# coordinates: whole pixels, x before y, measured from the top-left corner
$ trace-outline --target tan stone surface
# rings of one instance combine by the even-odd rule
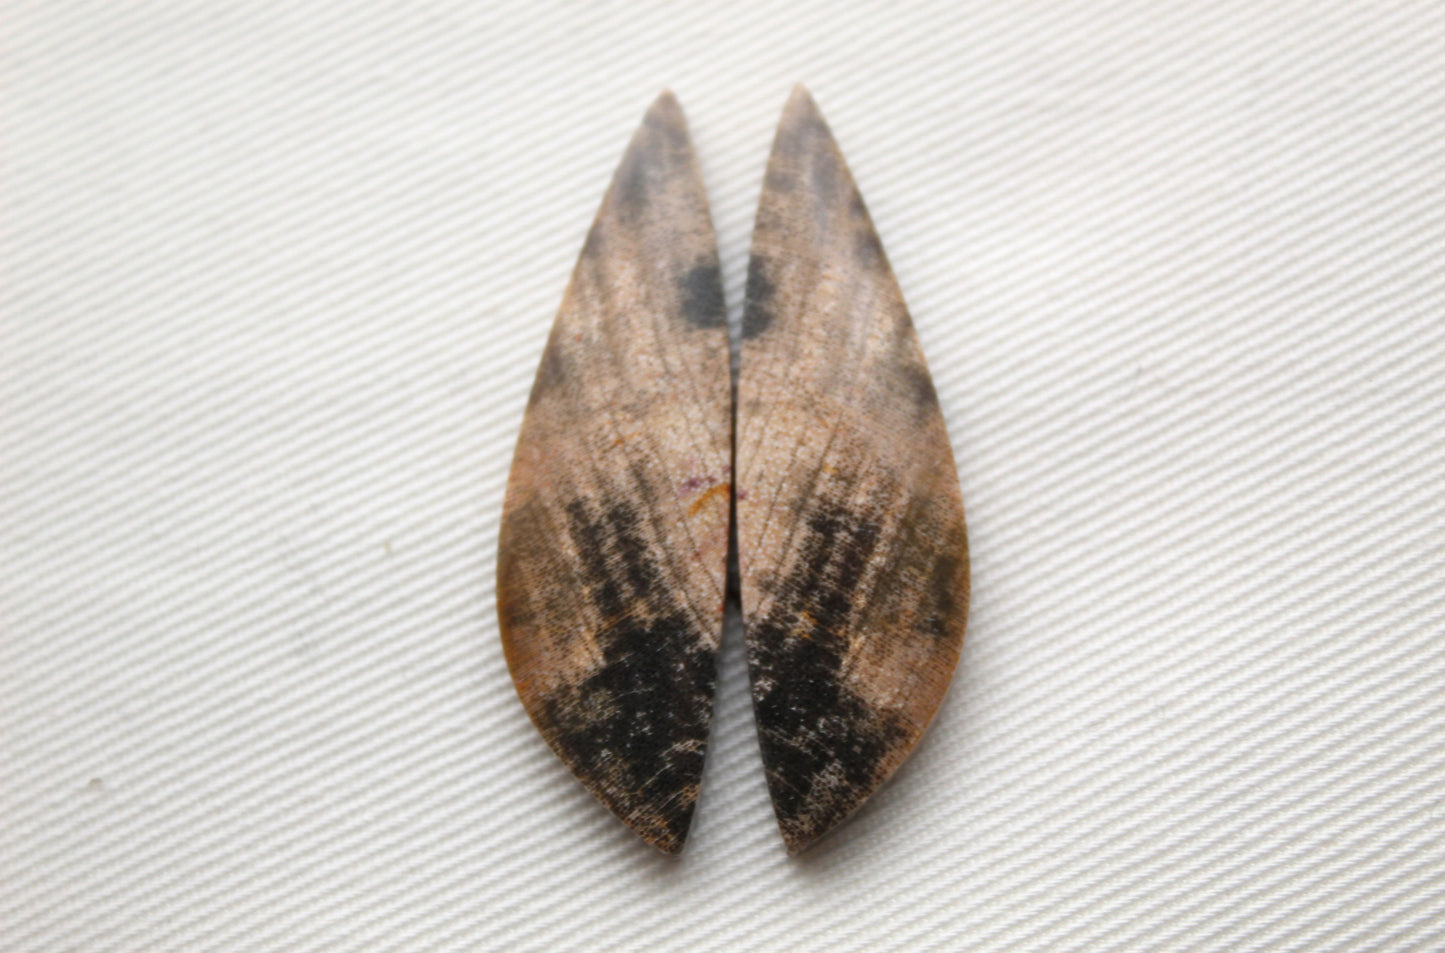
[[[681,111],[671,93],[664,93],[649,111],[619,167],[586,242],[543,355],[514,457],[500,534],[498,601],[505,651],[519,694],[542,735],[585,785],[639,834],[666,852],[681,849],[695,804],[710,716],[724,597],[730,490],[730,392],[727,337],[714,234],[701,178]]]
[[[769,785],[783,835],[791,850],[801,850],[856,809],[907,757],[938,708],[958,659],[968,608],[968,556],[960,490],[944,422],[906,306],[864,204],[835,142],[809,94],[799,86],[787,104],[769,162],[752,243],[736,419],[736,505],[742,600],[755,707]]]

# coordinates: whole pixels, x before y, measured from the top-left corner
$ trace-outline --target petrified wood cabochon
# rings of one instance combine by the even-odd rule
[[[922,735],[945,693],[959,654],[968,610],[969,576],[965,527],[958,479],[940,408],[902,296],[866,208],[831,134],[807,91],[798,86],[785,108],[769,163],[752,241],[736,412],[736,513],[743,609],[754,704],[766,774],[778,821],[789,850],[800,851],[849,815],[900,765]]]
[[[714,233],[697,164],[681,110],[670,92],[653,104],[621,162],[584,246],[544,352],[525,415],[507,490],[499,546],[498,605],[506,656],[525,709],[553,749],[590,790],[640,835],[665,852],[681,849],[695,808],[710,720],[724,600],[729,513],[731,420],[728,342]]]

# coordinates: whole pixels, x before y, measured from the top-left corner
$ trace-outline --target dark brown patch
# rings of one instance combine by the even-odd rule
[[[634,219],[642,214],[647,206],[649,187],[649,170],[650,160],[646,149],[638,149],[627,154],[617,172],[615,181],[619,208],[627,216]]]
[[[769,169],[765,174],[764,187],[772,191],[786,193],[790,192],[795,188],[796,182],[792,175],[780,170]]]
[[[588,231],[580,256],[585,259],[594,259],[599,257],[602,253],[604,242],[601,228],[595,223]]]
[[[868,222],[870,229],[872,228],[871,217],[860,191],[855,187],[852,192],[849,204],[850,214],[857,219],[862,219]]]
[[[877,267],[881,263],[886,264],[886,256],[880,239],[870,222],[866,227],[860,228],[855,235],[855,252],[859,260],[859,266],[867,268]]]
[[[717,264],[705,262],[691,267],[682,280],[681,294],[683,316],[690,325],[697,328],[712,329],[725,327],[726,319],[720,270]]]
[[[768,263],[766,259],[754,253],[750,258],[745,296],[745,304],[742,322],[741,335],[744,340],[754,338],[766,332],[773,322],[772,300],[774,295],[775,288],[767,273]]]
[[[564,688],[545,699],[543,722],[550,726],[550,740],[572,769],[618,813],[632,812],[634,826],[645,828],[664,851],[682,847],[696,801],[676,793],[695,789],[700,782],[715,682],[714,653],[698,649],[694,622],[654,556],[641,530],[641,516],[625,503],[613,503],[596,512],[580,500],[566,505],[569,532],[583,557],[582,585],[605,622],[595,635],[603,655],[601,667],[579,683]]]
[[[956,537],[947,539],[943,546],[932,548],[926,576],[928,583],[924,590],[925,597],[926,623],[922,629],[941,641],[947,640],[955,634],[959,615],[967,612],[969,596],[968,544],[965,533],[959,532]]]
[[[915,362],[901,362],[898,367],[898,373],[905,392],[920,415],[929,416],[938,408],[939,404],[935,386],[927,369]]]
[[[554,390],[564,385],[567,376],[565,360],[560,343],[555,333],[550,335],[542,357],[529,399],[529,403],[535,403]]]
[[[851,623],[863,612],[856,585],[878,543],[879,524],[836,502],[818,502],[804,517],[796,570],[779,584],[766,616],[748,624],[748,656],[762,750],[775,811],[789,847],[800,848],[843,819],[877,783],[887,755],[907,732],[891,713],[875,709],[847,685],[841,673],[850,647]]]

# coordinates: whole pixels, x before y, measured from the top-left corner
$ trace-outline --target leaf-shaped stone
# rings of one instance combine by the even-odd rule
[[[789,850],[802,850],[847,817],[897,769],[919,740],[940,704],[958,659],[970,600],[967,545],[959,482],[939,404],[902,296],[868,212],[830,131],[806,90],[798,86],[785,108],[769,162],[752,241],[736,412],[736,515],[742,603],[755,711],[769,790]]]
[[[728,343],[714,232],[696,159],[678,102],[669,91],[656,100],[629,146],[586,241],[544,352],[525,415],[507,490],[499,544],[498,611],[506,657],[524,707],[548,743],[589,790],[642,837],[665,852],[681,850],[697,798],[712,707],[724,599],[730,494],[730,393]]]

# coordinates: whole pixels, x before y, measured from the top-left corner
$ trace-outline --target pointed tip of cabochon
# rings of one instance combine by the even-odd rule
[[[578,761],[576,751],[559,744],[554,732],[544,729],[540,732],[553,751],[583,787],[599,801],[603,807],[640,839],[665,854],[677,854],[683,850],[691,828],[697,805],[697,789],[701,782],[700,773],[682,788],[648,792],[604,782],[591,767]]]
[[[789,855],[797,855],[805,852],[843,824],[870,798],[875,789],[856,798],[841,811],[832,811],[830,816],[810,815],[806,812],[786,818],[776,816],[780,832]],[[778,800],[774,797],[775,817]]]
[[[783,123],[807,117],[822,117],[815,100],[807,87],[803,83],[798,83],[792,88],[783,112]]]
[[[660,823],[655,817],[649,821],[634,815],[630,816],[608,805],[616,816],[644,841],[664,854],[673,855],[680,853],[684,847],[689,834],[697,802],[693,801]],[[654,805],[658,813],[662,813],[664,805]]]
[[[684,849],[688,830],[659,832],[635,827],[628,823],[629,829],[649,845],[666,855],[676,855]],[[622,818],[626,824],[626,818]]]
[[[795,152],[836,151],[838,147],[831,130],[816,102],[806,87],[799,83],[793,89],[779,119],[774,144],[774,151],[782,150]],[[841,163],[843,159],[839,153],[837,161]]]
[[[623,163],[625,166],[631,154],[642,153],[654,154],[679,151],[690,154],[692,147],[687,122],[678,100],[670,89],[664,89],[651,104],[633,137]]]
[[[614,173],[611,187],[598,214],[598,222],[607,216],[609,209],[624,208],[637,211],[646,205],[651,186],[657,181],[666,178],[695,161],[693,148],[685,118],[677,99],[670,90],[665,89],[656,97],[633,134],[619,164]],[[594,237],[589,234],[588,247],[593,247]],[[598,226],[594,221],[594,233]]]
[[[786,828],[780,828],[787,853],[791,856],[796,856],[803,853],[823,836],[822,834],[813,835],[790,831]]]
[[[665,855],[677,855],[684,849],[688,831],[684,830],[679,833],[669,833],[663,836],[649,836],[638,832],[648,844],[655,848]]]
[[[645,117],[645,122],[658,122],[685,127],[685,119],[678,99],[670,88],[664,88],[650,106]]]

